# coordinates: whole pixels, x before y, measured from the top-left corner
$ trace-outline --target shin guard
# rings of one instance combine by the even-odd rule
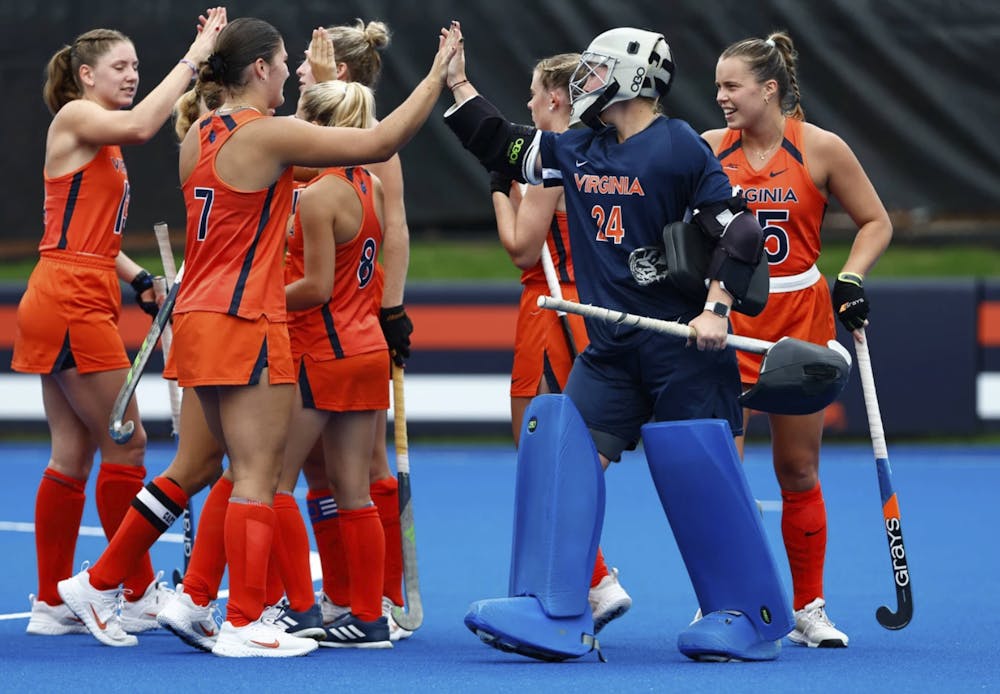
[[[497,648],[545,660],[561,660],[582,656],[594,648],[592,616],[587,598],[603,521],[605,494],[603,473],[589,431],[569,398],[560,394],[534,397],[525,414],[518,455],[509,598],[474,602],[464,623],[485,642]]]
[[[794,626],[789,604],[753,498],[742,469],[728,424],[722,420],[692,420],[646,424],[642,429],[644,448],[652,477],[705,618],[680,635],[679,648],[690,657],[713,659],[769,659],[777,656],[778,643]]]

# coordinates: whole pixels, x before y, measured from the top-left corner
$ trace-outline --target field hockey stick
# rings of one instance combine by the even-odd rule
[[[193,550],[195,522],[193,509],[189,499],[182,514],[183,541],[182,545],[183,569],[174,569],[173,574],[174,586],[182,583],[188,567]],[[175,261],[169,238],[169,228],[166,222],[154,223],[154,234],[158,244],[167,286],[172,286],[176,276]],[[175,439],[179,436],[181,407],[181,395],[176,380],[167,379],[167,383],[171,410],[172,435]],[[161,339],[162,354],[165,362],[172,343],[172,324],[168,321],[164,327]]]
[[[891,630],[903,629],[911,621],[913,609],[912,592],[901,526],[901,520],[898,499],[892,484],[892,475],[876,391],[873,373],[865,331],[862,327],[855,335],[855,346],[860,377],[875,459],[883,516],[896,592],[897,603],[896,612],[884,605],[877,608],[876,618],[880,625]]]
[[[541,263],[551,297],[558,299],[563,299],[560,285],[548,245],[544,242],[541,253]],[[572,362],[579,355],[566,311],[557,311],[561,326],[567,345]]]
[[[637,315],[588,304],[582,304],[552,297],[543,296],[538,298],[538,307],[576,314],[628,327],[636,327],[666,334],[685,339],[692,339],[696,336],[693,329],[685,324]],[[735,335],[727,335],[727,345],[740,350],[764,355],[777,343]]]
[[[170,244],[168,224],[164,222],[154,223],[154,234],[158,244],[167,287],[173,286],[176,274],[175,260]],[[170,404],[172,427],[172,436],[177,437],[179,432],[181,399],[179,389],[175,380],[167,380]],[[172,342],[172,326],[168,321],[162,330],[161,343],[164,362],[169,353]]]
[[[742,407],[780,414],[807,414],[819,411],[830,404],[839,396],[848,379],[851,361],[849,353],[834,340],[829,341],[826,347],[797,339],[785,337],[775,343],[737,335],[727,335],[727,347],[764,355],[757,383],[739,397]],[[686,324],[641,316],[601,307],[542,296],[537,299],[540,307],[555,310],[562,310],[618,325],[641,328],[690,340],[696,337],[695,330]]]
[[[404,370],[393,362],[392,367],[394,431],[400,516],[400,525],[402,540],[403,570],[405,588],[406,610],[396,606],[392,606],[392,617],[401,628],[413,632],[421,626],[423,617],[422,603],[420,595],[413,508],[412,509],[404,392]]]
[[[127,407],[133,396],[150,357],[171,315],[181,283],[184,269],[183,263],[168,293],[156,316],[150,329],[143,341],[116,399],[110,416],[109,431],[113,440],[120,444],[126,443],[131,437],[134,431],[134,421],[122,422]]]

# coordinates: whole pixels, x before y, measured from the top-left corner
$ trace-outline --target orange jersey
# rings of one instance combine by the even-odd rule
[[[253,320],[264,315],[272,322],[283,322],[286,317],[283,285],[280,281],[285,233],[288,215],[291,209],[293,174],[291,166],[268,188],[255,191],[241,191],[226,184],[216,175],[215,162],[220,149],[236,131],[247,123],[263,116],[251,108],[221,116],[214,113],[199,122],[200,155],[194,170],[182,186],[187,212],[187,229],[185,255],[185,274],[174,312],[178,314],[194,311],[220,312]]]
[[[546,240],[556,273],[560,283],[575,283],[573,266],[569,243],[569,233],[566,212],[556,210],[554,214]],[[543,267],[540,260],[534,266],[522,272],[520,282],[524,284],[536,281],[546,283]]]
[[[382,285],[377,268],[377,258],[382,239],[382,229],[375,210],[374,186],[369,171],[359,167],[327,169],[311,181],[310,186],[326,176],[337,176],[352,186],[362,204],[362,222],[357,235],[350,241],[336,245],[335,274],[331,299],[322,306],[288,314],[293,353],[298,357],[305,354],[318,361],[335,359],[387,349],[378,319]],[[303,237],[300,217],[297,211],[288,241],[288,260],[285,277],[287,284],[302,278],[304,273]]]
[[[112,258],[119,254],[129,203],[129,181],[120,148],[116,145],[108,145],[100,148],[92,160],[72,172],[53,178],[45,176],[44,233],[38,249],[42,252],[60,250]]]
[[[764,231],[765,245],[771,278],[796,275],[810,269],[818,258],[821,250],[820,231],[827,204],[827,200],[816,187],[809,173],[803,152],[802,137],[802,121],[786,117],[784,138],[778,151],[763,168],[756,172],[750,165],[742,148],[741,131],[728,130],[716,153],[731,182],[742,187],[747,202]]]
[[[802,121],[786,117],[784,138],[778,152],[758,172],[752,169],[742,148],[741,131],[728,130],[716,154],[732,183],[741,187],[748,203],[764,231],[764,247],[769,259],[770,295],[764,311],[754,318],[734,312],[731,316],[734,333],[772,341],[788,336],[822,344],[836,335],[828,285],[815,265],[821,251],[820,230],[828,201],[816,187],[809,173],[802,143]],[[742,383],[757,382],[762,356],[740,351],[737,355]]]

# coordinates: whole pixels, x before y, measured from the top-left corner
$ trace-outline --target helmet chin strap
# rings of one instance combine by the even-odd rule
[[[585,111],[580,115],[580,120],[589,127],[594,130],[601,130],[605,125],[600,118],[600,114],[609,104],[619,91],[620,85],[616,79],[615,81],[607,85],[605,89]]]

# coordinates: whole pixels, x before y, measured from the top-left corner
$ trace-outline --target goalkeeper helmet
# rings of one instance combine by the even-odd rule
[[[582,122],[594,129],[601,129],[600,113],[611,104],[639,97],[662,99],[669,90],[674,70],[670,49],[662,34],[631,28],[616,28],[595,37],[581,57],[581,61],[570,79],[570,96],[572,107],[572,122]],[[587,92],[586,87],[594,84],[592,79],[596,80],[597,87]]]

